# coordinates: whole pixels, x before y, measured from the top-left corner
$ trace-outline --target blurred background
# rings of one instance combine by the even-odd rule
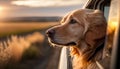
[[[59,24],[59,22],[64,15],[69,12],[73,10],[82,8],[83,6],[87,1],[88,0],[0,0],[0,69],[57,69],[59,64],[59,60],[61,48],[57,47],[54,47],[50,46],[47,40],[47,38],[45,34],[45,31],[49,28],[55,25]]]

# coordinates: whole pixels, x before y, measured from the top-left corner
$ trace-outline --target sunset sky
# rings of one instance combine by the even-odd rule
[[[35,16],[62,16],[66,14],[68,12],[75,9],[82,8],[83,4],[84,4],[88,1],[86,0],[0,0],[0,18],[13,17],[20,17]]]

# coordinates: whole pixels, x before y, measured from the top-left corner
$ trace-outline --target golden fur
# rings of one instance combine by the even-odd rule
[[[66,46],[70,48],[71,54],[73,58],[72,65],[73,63],[73,69],[99,69],[96,64],[96,60],[101,60],[102,57],[103,47],[101,47],[101,44],[103,44],[105,38],[104,38],[106,35],[106,28],[107,24],[105,18],[103,14],[100,10],[84,9],[79,9],[81,10],[76,10],[71,12],[64,17],[61,21],[61,25],[56,26],[51,28],[47,31],[47,33],[54,30],[55,32],[52,38],[49,38],[49,42],[54,45],[62,46]],[[72,21],[70,21],[74,19],[77,22]],[[75,43],[73,44],[70,43]],[[72,22],[74,23],[71,23]]]

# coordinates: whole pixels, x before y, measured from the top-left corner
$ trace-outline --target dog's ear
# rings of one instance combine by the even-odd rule
[[[89,13],[91,14],[86,15],[88,16],[87,20],[88,19],[87,21],[89,24],[88,28],[85,34],[85,40],[88,45],[92,46],[99,45],[99,43],[103,42],[104,38],[106,34],[106,30],[107,24],[103,14],[99,11],[98,11],[94,10],[96,11]]]

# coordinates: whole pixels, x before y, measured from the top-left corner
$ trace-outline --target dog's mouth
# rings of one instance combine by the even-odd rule
[[[65,45],[69,46],[73,46],[78,44],[75,42],[70,42]]]
[[[74,46],[78,44],[76,42],[72,42],[66,43],[65,44],[56,42],[52,40],[48,39],[51,45],[52,44],[54,46]]]

